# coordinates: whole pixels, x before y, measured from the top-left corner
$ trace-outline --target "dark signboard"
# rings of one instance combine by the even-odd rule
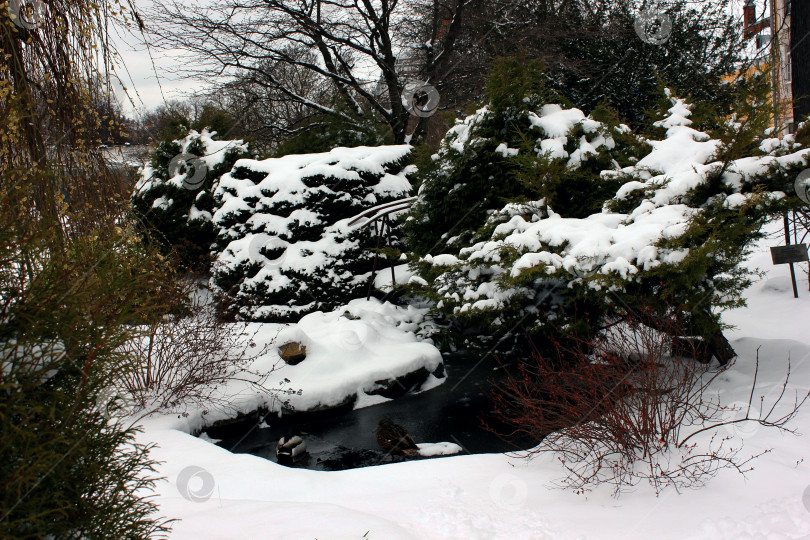
[[[783,246],[773,247],[770,248],[773,264],[777,265],[782,264],[806,262],[808,261],[808,252],[806,244],[795,244]]]

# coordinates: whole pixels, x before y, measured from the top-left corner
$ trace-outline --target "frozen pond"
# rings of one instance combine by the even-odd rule
[[[416,394],[411,394],[380,404],[344,412],[324,413],[318,418],[295,422],[274,419],[276,425],[257,429],[221,440],[218,444],[222,447],[237,453],[249,453],[275,461],[275,450],[278,440],[290,430],[306,441],[310,456],[294,466],[320,470],[339,470],[387,463],[393,459],[381,451],[374,435],[380,418],[387,416],[406,428],[417,443],[448,442],[458,444],[466,454],[507,452],[534,446],[533,441],[506,442],[483,427],[483,420],[494,426],[499,425],[494,418],[489,393],[494,381],[501,377],[503,372],[491,356],[479,363],[481,357],[466,355],[444,355],[447,381],[438,387]]]

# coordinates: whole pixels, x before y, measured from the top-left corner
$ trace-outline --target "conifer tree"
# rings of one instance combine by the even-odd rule
[[[375,147],[336,148],[326,153],[291,155],[263,160],[243,160],[221,178],[214,194],[218,209],[213,218],[217,233],[212,281],[226,315],[245,320],[270,321],[296,321],[312,311],[333,309],[351,299],[366,296],[377,251],[372,227],[351,226],[348,219],[371,207],[408,196],[411,190],[410,178],[415,169],[407,164],[410,147],[405,145]],[[394,224],[390,242],[395,250],[401,246],[399,228]]]
[[[182,267],[203,272],[209,268],[211,246],[217,234],[211,219],[216,209],[213,192],[220,176],[229,170],[238,159],[249,157],[247,144],[240,140],[228,141],[217,140],[217,134],[204,129],[201,133],[190,129],[182,139],[161,142],[153,153],[150,164],[142,169],[131,199],[142,233],[158,242],[166,253],[176,254]]]
[[[719,310],[740,305],[742,292],[751,278],[740,264],[762,226],[771,217],[800,202],[792,193],[792,180],[808,164],[808,154],[794,140],[767,139],[767,75],[758,75],[731,86],[736,114],[724,117],[723,108],[711,103],[691,104],[661,87],[656,107],[648,111],[644,128],[634,130],[617,120],[617,113],[602,105],[589,116],[566,105],[564,98],[532,81],[543,81],[533,66],[509,58],[496,64],[488,91],[489,104],[448,131],[431,170],[425,173],[406,230],[416,272],[428,285],[416,291],[435,299],[437,311],[454,325],[466,346],[514,346],[528,332],[542,345],[541,336],[561,328],[578,331],[585,340],[626,309],[650,309],[661,317],[675,316],[696,334],[706,339],[721,362],[734,355],[721,332]]]

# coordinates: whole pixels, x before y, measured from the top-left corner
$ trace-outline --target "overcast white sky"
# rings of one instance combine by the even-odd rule
[[[127,114],[132,116],[161,104],[166,100],[181,98],[204,87],[204,82],[185,80],[171,74],[171,70],[183,62],[181,51],[170,53],[152,48],[151,52],[154,60],[154,68],[142,34],[133,30],[128,32],[124,29],[118,29],[115,41],[121,60],[126,69],[117,66],[116,70],[128,91],[129,98],[119,89],[116,93]],[[152,6],[152,0],[134,0],[141,15]],[[136,104],[134,109],[131,100]]]
[[[126,72],[117,67],[116,72],[121,75],[130,97],[125,96],[120,90],[117,94],[126,112],[129,116],[134,116],[163,103],[166,100],[181,98],[205,87],[205,83],[181,78],[171,74],[171,69],[178,66],[184,61],[180,51],[170,53],[152,48],[154,67],[140,33],[120,31],[115,41],[122,60],[126,67]],[[135,4],[142,14],[152,7],[152,0],[135,0]],[[741,15],[744,0],[733,0],[735,14]],[[756,0],[758,16],[764,9],[768,0]],[[203,3],[228,0],[190,0],[190,3]],[[135,102],[135,106],[130,102],[130,98]]]

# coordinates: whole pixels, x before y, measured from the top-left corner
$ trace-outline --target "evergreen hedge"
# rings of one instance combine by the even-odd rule
[[[213,222],[218,231],[214,249],[217,254],[212,281],[225,313],[239,319],[261,321],[295,321],[306,314],[319,310],[329,311],[353,298],[366,296],[375,253],[373,228],[349,227],[348,219],[368,208],[408,196],[411,191],[410,177],[416,170],[406,164],[411,147],[407,145],[373,147],[339,148],[320,154],[291,155],[261,161],[241,160],[235,163],[232,171],[222,176],[214,194],[216,207]],[[395,223],[392,239],[393,249],[398,248],[400,235]]]

